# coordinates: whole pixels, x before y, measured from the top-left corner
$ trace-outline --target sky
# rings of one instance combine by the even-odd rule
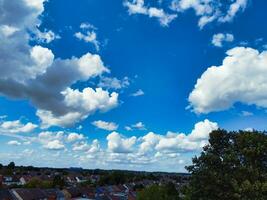
[[[73,167],[178,172],[185,172],[185,166],[190,165],[192,157],[199,154],[203,146],[207,144],[210,132],[219,128],[229,130],[266,130],[267,108],[267,26],[265,22],[267,2],[263,1],[249,0],[122,0],[115,1],[101,0],[83,0],[79,1],[51,0],[0,0],[0,124],[0,160],[3,165],[13,161],[18,165],[31,165],[43,167]]]

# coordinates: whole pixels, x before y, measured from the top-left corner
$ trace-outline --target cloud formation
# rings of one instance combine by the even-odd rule
[[[107,77],[101,77],[100,80],[99,84],[98,82],[98,87],[109,89],[113,89],[117,90],[121,89],[126,88],[130,85],[130,81],[128,77],[124,77],[124,78],[120,80],[114,77],[115,78]]]
[[[15,134],[20,133],[30,133],[35,129],[37,128],[37,125],[30,122],[24,124],[19,120],[16,120],[12,121],[4,121],[0,123],[0,132],[3,133]]]
[[[123,136],[116,132],[113,132],[109,134],[106,139],[107,139],[108,143],[108,150],[109,150],[114,153],[128,153],[132,152],[132,148],[135,143],[137,138],[135,136],[128,138],[124,138]]]
[[[83,23],[80,25],[81,31],[75,33],[74,36],[78,39],[83,41],[87,43],[92,43],[97,51],[101,50],[100,49],[100,43],[97,39],[96,29],[95,26],[92,25],[88,23]]]
[[[157,18],[162,26],[166,27],[167,26],[178,16],[175,14],[169,14],[167,13],[162,9],[154,7],[148,7],[144,5],[144,0],[133,0],[132,2],[126,1],[124,2],[124,6],[128,8],[128,11],[130,15],[137,14],[141,14],[149,16],[151,18]]]
[[[145,0],[126,0],[123,5],[126,6],[130,15],[135,14],[142,14],[151,17],[157,18],[162,26],[167,26],[182,13],[188,10],[193,10],[199,18],[198,25],[201,29],[209,23],[216,21],[220,23],[231,22],[238,12],[244,11],[247,6],[248,0],[239,0],[231,1],[227,2],[219,0],[172,0],[170,7],[169,5],[171,11],[167,12],[167,8],[165,9],[158,7],[158,8],[145,5]]]
[[[207,120],[196,123],[193,129],[190,133],[177,133],[169,131],[165,134],[160,134],[149,132],[143,136],[133,136],[129,137],[117,132],[111,132],[106,138],[106,143],[101,143],[96,139],[90,140],[82,134],[71,132],[71,133],[60,131],[45,131],[41,132],[36,136],[28,137],[24,137],[24,140],[17,138],[11,142],[4,145],[12,145],[12,148],[19,148],[16,146],[25,145],[28,140],[29,142],[27,148],[21,155],[12,156],[13,159],[24,157],[29,154],[33,158],[41,158],[44,160],[56,163],[59,157],[70,166],[75,166],[78,162],[79,166],[87,167],[100,168],[113,167],[120,168],[124,166],[133,169],[144,169],[144,165],[147,170],[150,169],[158,170],[160,168],[170,171],[177,171],[178,168],[182,170],[184,165],[189,163],[191,158],[190,158],[185,155],[198,153],[204,145],[208,143],[209,133],[214,130],[218,129],[218,123]],[[30,151],[31,145],[42,144],[38,154],[34,154],[31,149]],[[51,155],[51,151],[56,151],[56,153]]]
[[[101,129],[109,131],[114,131],[118,129],[118,125],[116,123],[112,122],[108,122],[100,120],[92,122],[92,126],[93,125],[98,128]]]
[[[94,90],[90,88],[84,88],[82,92],[72,89],[71,86],[78,81],[86,81],[91,78],[110,71],[104,65],[99,55],[87,53],[79,57],[73,57],[69,59],[64,59],[56,58],[51,50],[40,45],[32,46],[29,45],[30,37],[29,30],[34,33],[39,31],[36,27],[41,24],[39,16],[44,11],[43,0],[34,1],[28,0],[19,0],[15,2],[7,0],[2,0],[0,6],[1,11],[0,24],[0,39],[2,42],[0,48],[0,60],[1,64],[0,68],[1,72],[0,77],[0,94],[14,99],[28,99],[37,109],[36,114],[40,117],[43,127],[47,127],[55,125],[65,127],[84,119],[98,110],[102,111],[106,111],[117,106],[118,94],[116,93],[110,94],[100,88]],[[46,40],[51,40],[51,32],[48,31],[44,36],[49,35]]]
[[[225,33],[226,34],[222,33],[217,33],[219,34],[214,34],[212,40],[212,44],[217,47],[222,47],[225,42],[232,42],[234,41],[234,37],[233,34]]]
[[[188,99],[189,99],[190,106],[195,113],[204,113],[204,114],[216,111],[226,110],[234,106],[235,103],[240,102],[247,105],[255,105],[263,108],[267,108],[267,79],[266,75],[267,71],[267,51],[260,52],[254,48],[236,47],[226,52],[227,55],[220,66],[212,66],[207,69],[197,81],[193,90],[190,94]]]

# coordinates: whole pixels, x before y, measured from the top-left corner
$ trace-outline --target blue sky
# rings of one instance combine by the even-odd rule
[[[156,171],[185,171],[184,166],[190,164],[192,156],[197,155],[207,142],[209,132],[220,127],[229,130],[266,129],[267,87],[267,43],[266,39],[267,27],[264,22],[267,16],[265,10],[267,3],[263,1],[243,0],[224,1],[182,0],[122,0],[114,2],[101,0],[66,1],[20,0],[17,4],[4,0],[0,4],[4,14],[0,18],[0,37],[3,42],[0,48],[0,68],[2,72],[0,76],[0,159],[4,164],[13,161],[21,165],[64,167],[77,166],[86,168],[125,169]]]

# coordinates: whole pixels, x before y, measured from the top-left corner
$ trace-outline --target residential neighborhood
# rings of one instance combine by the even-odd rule
[[[138,172],[130,171],[108,170],[89,170],[78,168],[59,169],[27,167],[16,167],[13,162],[8,165],[1,167],[0,174],[0,200],[66,200],[70,199],[81,200],[133,200],[137,199],[137,193],[142,189],[154,185],[162,185],[170,183],[174,185],[177,190],[181,189],[183,185],[186,185],[190,177],[190,174],[184,174],[153,172]]]

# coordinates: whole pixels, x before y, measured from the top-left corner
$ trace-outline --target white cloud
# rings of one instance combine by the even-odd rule
[[[113,122],[107,122],[100,120],[92,122],[93,125],[100,129],[111,131],[117,130],[118,129],[118,125]]]
[[[13,141],[10,141],[6,144],[10,145],[17,146],[21,145],[21,143],[15,140],[11,140]]]
[[[117,78],[101,77],[100,80],[99,84],[98,82],[98,87],[110,89],[120,90],[119,89],[127,88],[130,84],[129,78],[127,77],[125,77],[121,80],[117,79]]]
[[[87,81],[91,78],[110,72],[104,65],[99,55],[87,53],[78,58],[74,56],[68,59],[55,58],[53,52],[49,49],[39,45],[31,46],[30,43],[31,38],[30,33],[39,34],[44,42],[49,42],[57,36],[50,31],[40,32],[38,29],[42,22],[39,16],[44,11],[43,0],[19,0],[15,2],[7,0],[2,0],[0,7],[2,15],[0,23],[0,38],[1,42],[0,49],[0,72],[0,93],[4,96],[15,99],[27,99],[37,110],[36,114],[40,117],[43,127],[48,127],[53,125],[64,126],[69,126],[84,119],[98,110],[102,111],[112,107],[109,102],[117,99],[116,93],[110,96],[110,101],[103,99],[97,95],[109,96],[109,93],[101,90],[91,92],[90,103],[93,107],[91,108],[78,106],[73,104],[67,99],[69,95],[79,93],[69,88],[78,81],[82,82]],[[78,96],[84,99],[89,89],[87,88]],[[80,99],[85,104],[84,100]],[[103,104],[108,103],[108,105]]]
[[[13,35],[15,32],[19,31],[19,30],[18,28],[7,25],[1,25],[0,28],[0,33],[4,35],[5,37],[9,37]]]
[[[222,23],[229,22],[233,20],[233,19],[239,11],[244,11],[247,5],[247,0],[241,0],[229,1],[229,3],[223,3],[219,1],[215,0],[173,0],[171,4],[171,8],[172,10],[177,12],[178,13],[182,13],[186,11],[186,10],[193,9],[195,12],[196,16],[198,16],[199,20],[198,24],[200,28],[202,28],[209,23],[216,21]],[[227,11],[224,10],[226,9]]]
[[[35,142],[41,144],[44,149],[53,150],[58,150],[55,154],[51,154],[51,152],[38,150],[38,155],[31,150],[26,150],[19,154],[13,155],[10,154],[0,155],[1,161],[5,157],[12,157],[15,161],[20,160],[26,156],[30,156],[31,162],[39,164],[36,160],[41,159],[47,162],[58,163],[55,161],[61,158],[62,162],[60,166],[76,166],[100,168],[113,168],[143,170],[149,170],[153,171],[158,170],[173,171],[182,170],[185,165],[189,164],[191,159],[186,155],[200,152],[202,147],[208,142],[209,132],[218,128],[217,124],[208,120],[204,120],[204,121],[196,123],[194,128],[189,134],[169,132],[167,134],[161,135],[150,132],[142,137],[127,137],[115,132],[110,133],[107,137],[107,145],[105,144],[106,149],[102,149],[99,141],[95,139],[90,143],[88,143],[87,139],[75,134],[70,138],[79,138],[78,141],[73,144],[67,144],[69,137],[71,133],[60,131],[47,131],[39,133],[38,137],[27,138],[33,146]],[[21,146],[25,142],[19,142]],[[12,145],[17,145],[14,141]],[[100,157],[103,159],[96,159]],[[21,140],[23,138],[17,138]]]
[[[60,131],[57,132],[46,131],[39,133],[38,137],[33,141],[35,141],[40,142],[45,149],[54,150],[61,150],[65,148],[65,145],[63,144],[64,132]]]
[[[4,121],[0,123],[0,132],[6,133],[10,133],[14,134],[19,133],[29,133],[33,131],[33,130],[37,128],[37,125],[33,124],[34,123],[29,122],[25,124],[21,123],[21,121],[20,120],[17,120],[13,121]]]
[[[82,40],[87,43],[92,43],[95,47],[98,52],[100,49],[100,43],[97,39],[97,33],[95,32],[96,28],[91,24],[87,23],[82,23],[80,26],[81,30],[82,28],[81,32],[76,32],[74,35],[77,39]]]
[[[141,143],[140,147],[140,151],[143,153],[151,151],[156,150],[160,152],[172,152],[195,151],[200,150],[206,143],[207,145],[207,140],[209,137],[209,133],[219,128],[217,123],[213,122],[210,121],[206,119],[204,121],[196,123],[194,128],[191,133],[187,135],[183,133],[178,133],[168,132],[165,136],[156,134],[151,132],[141,138],[142,143]]]
[[[198,80],[194,88],[189,97],[190,106],[195,113],[209,113],[209,112],[226,110],[232,107],[235,103],[240,102],[249,105],[255,105],[259,107],[267,108],[267,79],[265,75],[267,72],[267,51],[260,52],[255,49],[241,47],[237,47],[227,51],[227,56],[223,61],[222,65],[209,67]]]
[[[87,152],[87,153],[94,154],[100,151],[100,144],[98,140],[96,139],[94,140],[93,141],[90,147]]]
[[[124,126],[125,130],[130,131],[135,130],[133,129],[142,130],[146,130],[146,128],[144,124],[142,123],[144,122],[138,122],[135,124],[133,124],[129,126],[125,126],[125,128]]]
[[[83,141],[79,142],[78,142],[74,144],[72,150],[75,151],[85,151],[89,150],[90,147],[87,142]]]
[[[24,0],[24,1],[29,7],[34,9],[40,13],[42,12],[44,8],[43,7],[44,2],[48,1],[46,0]]]
[[[141,130],[145,130],[146,128],[144,124],[142,123],[144,122],[138,122],[130,127]]]
[[[254,130],[253,128],[247,127],[249,128],[245,128],[244,131],[251,132],[255,131]]]
[[[51,150],[61,150],[65,148],[64,144],[60,141],[58,140],[51,140],[53,141],[49,141],[46,145],[45,143],[44,148]]]
[[[217,33],[219,34],[214,34],[212,40],[212,44],[217,47],[222,47],[223,45],[223,43],[228,42],[233,42],[234,40],[234,36],[231,34],[227,33],[223,34],[225,33]]]
[[[125,130],[130,131],[132,131],[132,128],[129,126],[125,126]]]
[[[115,153],[128,153],[132,151],[132,148],[135,143],[137,138],[134,136],[130,138],[124,138],[123,136],[116,132],[113,132],[109,134],[106,139],[107,139],[108,143],[108,150]]]
[[[206,119],[203,121],[199,122],[195,124],[194,128],[189,136],[188,136],[190,140],[194,140],[192,141],[207,139],[209,137],[209,133],[213,131],[213,130],[217,130],[219,128],[217,123],[216,122],[212,122]]]
[[[67,141],[70,142],[74,142],[75,141],[84,139],[84,135],[82,134],[74,133],[70,133],[67,137]]]
[[[87,31],[87,32],[83,34],[84,33],[79,32],[75,33],[75,37],[88,43],[92,43],[95,47],[98,52],[100,48],[99,44],[100,45],[99,41],[97,40],[97,36],[95,31]]]
[[[68,88],[61,93],[64,97],[64,101],[65,105],[78,111],[76,112],[68,112],[66,115],[58,116],[53,115],[50,111],[38,110],[37,114],[42,121],[44,127],[48,127],[52,125],[56,125],[58,126],[65,127],[71,124],[73,124],[83,119],[84,119],[98,110],[102,112],[105,112],[117,106],[118,104],[118,94],[114,92],[110,94],[106,91],[102,90],[102,88],[97,88],[95,91],[91,88],[84,88],[82,92],[78,90],[74,90],[70,88]]]
[[[48,30],[49,31],[45,30],[44,32],[39,31],[41,30],[36,30],[35,35],[33,39],[39,41],[37,42],[46,43],[50,43],[55,40],[58,39],[62,38],[61,37],[53,32],[54,31]]]
[[[207,144],[207,140],[209,136],[209,133],[213,131],[218,129],[218,124],[214,122],[212,122],[206,119],[204,121],[196,123],[194,128],[191,133],[187,135],[183,133],[178,133],[168,132],[165,136],[163,135],[159,135],[152,132],[149,133],[141,138],[141,142],[139,151],[142,153],[152,152],[156,150],[158,153],[156,154],[163,154],[167,152],[174,152],[176,153],[186,151],[194,151],[198,150],[206,144]]]
[[[144,0],[133,0],[132,2],[126,1],[124,3],[124,7],[125,5],[128,9],[129,14],[141,14],[149,16],[151,18],[157,18],[162,26],[166,27],[167,26],[178,16],[175,14],[170,14],[166,13],[163,9],[152,7],[146,7],[144,4]]]
[[[58,140],[62,140],[64,135],[64,132],[62,131],[55,132],[49,131],[43,131],[45,132],[40,132],[37,139],[40,143],[45,144],[49,142],[49,141]]]
[[[142,144],[141,142],[140,148],[140,152],[145,153],[145,152],[152,151],[153,149],[160,140],[161,138],[161,136],[156,134],[152,132],[149,132],[149,133],[141,138]]]
[[[54,126],[67,127],[79,121],[84,119],[87,116],[82,116],[82,114],[78,112],[69,112],[64,115],[60,116],[58,116],[54,115],[51,111],[43,110],[37,110],[36,115],[40,118],[42,122],[41,127],[44,128],[49,128],[50,126]]]
[[[236,0],[235,2],[231,4],[228,10],[226,15],[222,17],[219,18],[219,21],[222,22],[227,22],[232,21],[235,16],[239,10],[240,10],[244,11],[247,5],[248,0]]]
[[[44,74],[46,71],[47,67],[51,66],[51,63],[52,65],[54,59],[54,55],[50,49],[44,48],[40,46],[35,46],[31,49],[30,54],[30,55],[32,59],[38,68],[34,68],[32,71],[34,70],[34,75],[31,77],[34,78],[39,75]]]
[[[145,94],[143,90],[140,89],[135,92],[130,95],[136,97],[139,96],[143,96]]]
[[[96,30],[97,28],[93,25],[89,23],[85,22],[83,23],[81,23],[80,28],[83,29],[89,29]]]

